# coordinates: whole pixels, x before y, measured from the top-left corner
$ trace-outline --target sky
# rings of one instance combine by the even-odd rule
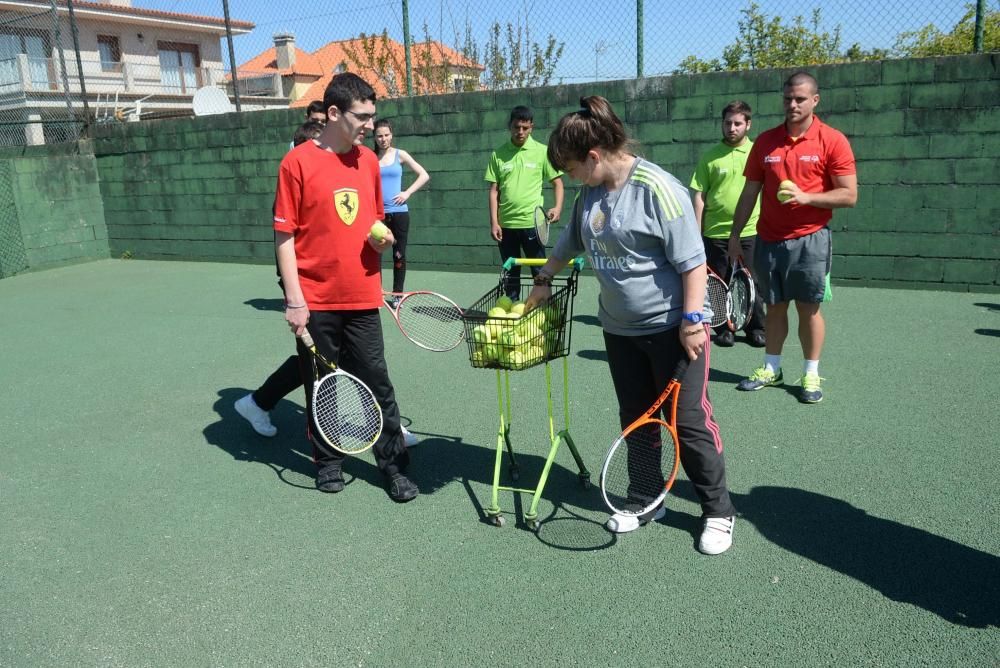
[[[535,42],[544,43],[550,34],[565,46],[552,83],[636,77],[636,0],[548,0],[539,3],[513,0],[488,3],[470,0],[408,0],[412,39],[423,40],[426,28],[432,38],[454,46],[456,34],[463,39],[468,24],[481,52],[487,41],[489,24],[526,23]],[[298,47],[312,52],[330,41],[388,30],[390,36],[402,42],[402,0],[341,0],[321,3],[314,0],[229,0],[231,19],[256,23],[252,33],[234,38],[237,61],[241,63],[273,45],[273,33],[291,31],[296,37]],[[688,54],[707,59],[720,56],[724,46],[734,41],[741,9],[748,7],[748,0],[716,0],[685,4],[674,0],[644,0],[644,75],[669,74]],[[821,30],[831,31],[840,24],[844,49],[856,42],[865,47],[892,47],[897,34],[932,23],[948,31],[964,13],[965,3],[953,0],[866,0],[822,0]],[[132,0],[135,7],[222,17],[222,0]],[[798,0],[759,0],[760,9],[769,16],[780,16],[786,24],[799,14],[808,17],[820,3],[806,4]],[[987,6],[995,8],[1000,0],[989,0]]]

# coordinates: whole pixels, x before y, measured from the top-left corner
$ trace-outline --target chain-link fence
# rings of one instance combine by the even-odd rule
[[[556,0],[481,4],[467,0],[346,0],[330,5],[301,0],[0,0],[0,146],[72,140],[91,123],[114,123],[158,117],[302,106],[319,97],[332,74],[347,70],[363,73],[383,96],[523,87],[685,73],[814,65],[824,63],[1000,50],[1000,0],[929,0],[921,4],[895,0],[818,0],[812,5],[790,0],[719,0],[713,3],[682,3],[675,0]]]

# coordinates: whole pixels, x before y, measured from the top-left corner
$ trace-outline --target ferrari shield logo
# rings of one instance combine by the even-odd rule
[[[347,225],[351,225],[354,221],[357,215],[359,201],[357,190],[351,188],[337,189],[334,194],[336,209],[342,221]]]

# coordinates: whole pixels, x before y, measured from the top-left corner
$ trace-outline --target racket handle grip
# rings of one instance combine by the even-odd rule
[[[313,340],[311,336],[308,331],[304,329],[299,338],[307,347],[311,348],[315,345]]]

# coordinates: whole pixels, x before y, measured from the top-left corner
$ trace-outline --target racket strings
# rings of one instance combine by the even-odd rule
[[[319,435],[333,447],[343,452],[362,452],[372,445],[381,433],[382,421],[380,408],[370,391],[359,381],[343,373],[335,373],[326,376],[316,384],[313,394],[313,415]]]
[[[711,327],[715,328],[727,323],[729,319],[730,301],[729,290],[723,281],[715,275],[709,274],[706,285],[706,289],[711,309],[713,313],[710,323]]]
[[[733,318],[733,324],[736,329],[741,329],[745,326],[749,319],[753,305],[752,302],[750,280],[744,272],[736,272],[731,282],[730,288]]]
[[[537,235],[540,241],[543,245],[548,243],[549,233],[549,222],[543,210],[535,208],[534,221]]]
[[[448,350],[458,345],[464,337],[464,326],[461,312],[456,306],[441,298],[430,294],[414,294],[403,299],[398,308],[398,319],[401,331],[409,338],[419,345],[434,350]]]
[[[603,473],[602,488],[608,505],[616,512],[629,515],[643,515],[659,506],[666,494],[666,483],[675,468],[676,451],[672,435],[663,423],[656,421],[639,425],[618,438],[606,463]]]

